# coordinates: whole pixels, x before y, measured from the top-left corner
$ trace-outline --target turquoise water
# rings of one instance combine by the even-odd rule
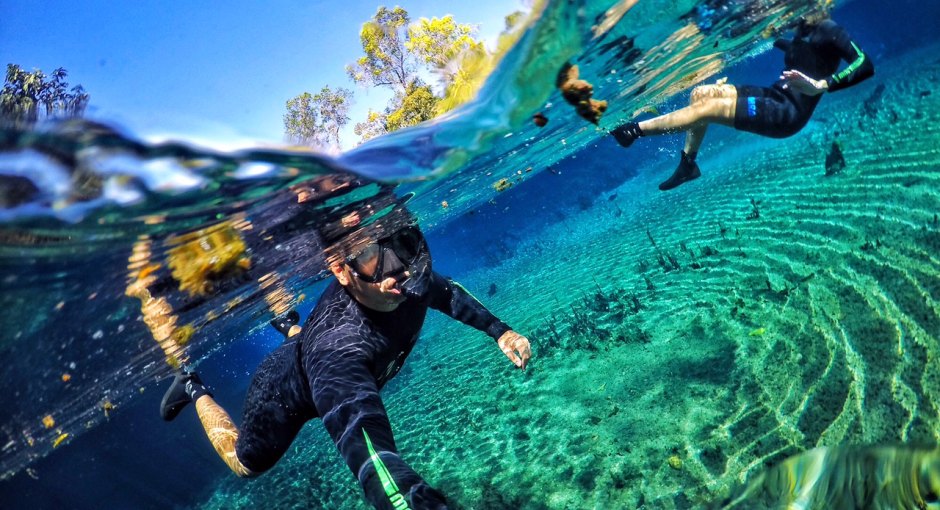
[[[96,198],[57,208],[38,200],[3,212],[3,387],[18,389],[5,397],[2,500],[42,507],[131,507],[256,508],[364,508],[357,487],[318,421],[307,425],[277,468],[248,484],[226,473],[190,415],[165,425],[154,412],[171,369],[141,317],[141,300],[127,296],[135,257],[146,246],[155,261],[182,243],[174,235],[244,218],[258,223],[285,187],[341,165],[381,178],[432,178],[402,185],[428,234],[437,269],[462,282],[503,319],[532,340],[535,357],[526,373],[517,372],[483,335],[432,314],[406,367],[383,392],[403,458],[463,508],[688,508],[716,503],[771,465],[815,447],[881,444],[935,447],[938,439],[939,225],[936,37],[913,20],[936,19],[934,7],[904,3],[904,19],[891,24],[877,3],[856,0],[834,12],[875,59],[878,75],[860,86],[825,98],[810,125],[793,139],[769,140],[714,127],[699,160],[704,177],[665,195],[655,187],[674,167],[681,136],[644,140],[625,152],[602,132],[650,105],[668,111],[687,99],[683,92],[699,80],[766,83],[780,64],[758,35],[768,24],[801,8],[797,3],[748,3],[748,15],[689,36],[691,2],[641,3],[596,43],[589,30],[608,5],[551,4],[482,92],[480,100],[450,118],[375,141],[335,160],[268,151],[225,156],[186,146],[135,146],[132,137],[86,127],[15,139],[20,152],[5,149],[2,164],[56,180],[60,167],[34,154],[75,151],[106,177],[132,169],[140,181],[125,181]],[[179,324],[197,325],[185,348],[226,407],[237,417],[251,370],[277,340],[264,326],[270,312],[260,284],[248,282],[210,297],[180,315]],[[598,129],[576,117],[554,89],[554,72],[570,59],[611,106]],[[323,274],[313,258],[272,268],[303,312],[309,310]],[[834,141],[841,145],[847,167],[826,178],[824,162]],[[527,120],[539,109],[551,119],[541,131]],[[639,53],[623,54],[621,37],[631,38]],[[147,200],[122,204],[119,199],[136,190]],[[514,185],[501,193],[492,186],[505,177]]]

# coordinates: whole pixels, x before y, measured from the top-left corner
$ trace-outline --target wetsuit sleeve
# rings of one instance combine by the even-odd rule
[[[792,45],[792,41],[788,39],[784,38],[778,38],[774,43],[774,48],[779,49],[785,52],[789,51],[789,50]]]
[[[461,322],[484,332],[494,339],[498,339],[503,334],[511,328],[496,317],[481,303],[459,284],[448,278],[433,272],[430,287],[430,307],[440,311]]]
[[[870,59],[850,38],[846,30],[832,22],[828,22],[820,28],[829,32],[825,34],[842,60],[849,64],[846,68],[827,78],[828,90],[832,92],[852,86],[874,75],[874,67]]]

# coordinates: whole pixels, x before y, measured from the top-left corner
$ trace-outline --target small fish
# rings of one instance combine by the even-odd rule
[[[749,336],[751,337],[762,336],[765,334],[766,330],[764,327],[760,327],[749,332]]]

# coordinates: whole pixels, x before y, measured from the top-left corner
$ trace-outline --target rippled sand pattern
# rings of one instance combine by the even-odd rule
[[[723,145],[708,146],[700,159],[704,177],[665,195],[655,188],[673,168],[654,168],[617,191],[617,200],[600,197],[595,207],[554,226],[500,267],[455,276],[510,324],[533,339],[536,355],[527,374],[518,373],[484,336],[434,316],[406,369],[386,390],[386,402],[405,459],[464,508],[693,508],[726,496],[732,484],[792,454],[822,445],[884,443],[937,444],[940,440],[940,140],[940,61],[929,51],[879,68],[879,76],[853,90],[824,98],[814,123],[798,136],[782,142],[737,134]],[[249,485],[227,484],[207,506],[231,508],[277,494],[286,505],[328,501],[331,508],[363,507],[353,481],[317,423],[274,472]],[[824,162],[834,139],[840,141],[847,167],[826,178]],[[640,151],[666,140],[640,140]],[[491,282],[498,284],[495,296],[484,295]]]

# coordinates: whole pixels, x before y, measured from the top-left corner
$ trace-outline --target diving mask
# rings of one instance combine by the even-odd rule
[[[406,297],[417,298],[423,297],[426,293],[430,282],[431,264],[430,254],[424,237],[416,227],[408,227],[367,246],[364,250],[346,261],[355,277],[367,283],[378,283],[390,277],[395,278]]]

